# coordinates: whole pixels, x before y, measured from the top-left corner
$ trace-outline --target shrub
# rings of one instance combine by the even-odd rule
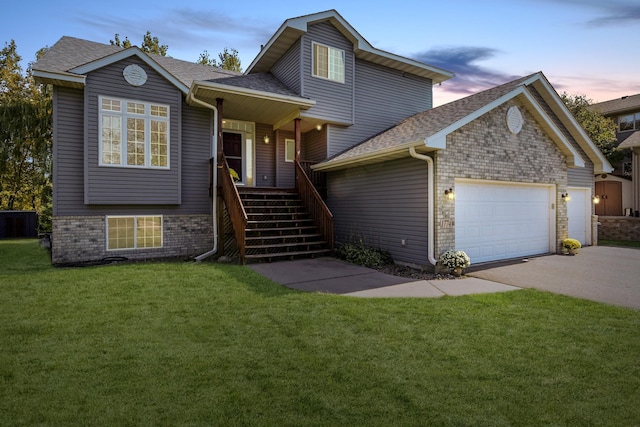
[[[441,264],[447,267],[452,269],[459,268],[466,268],[471,264],[470,259],[467,254],[463,251],[459,250],[448,250],[441,255],[439,260]]]
[[[562,244],[563,248],[571,250],[576,250],[581,248],[581,244],[578,240],[570,238],[569,238],[562,240]]]
[[[336,252],[339,258],[351,263],[364,266],[370,268],[378,268],[393,263],[393,260],[388,252],[378,248],[366,246],[362,240],[352,243],[346,243],[340,246]]]

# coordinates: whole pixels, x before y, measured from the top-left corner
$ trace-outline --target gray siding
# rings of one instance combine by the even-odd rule
[[[354,82],[354,62],[353,45],[331,24],[325,22],[309,26],[308,32],[302,37],[303,61],[303,67],[302,71],[303,79],[301,94],[316,101],[316,105],[305,112],[306,116],[318,117],[326,120],[349,124],[353,122],[354,94],[353,86]],[[342,83],[312,76],[312,42],[320,43],[335,48],[345,50],[345,82]]]
[[[276,134],[276,157],[275,161],[276,167],[276,186],[283,188],[291,188],[295,187],[295,171],[294,162],[285,162],[285,139],[294,139],[295,136],[293,132],[277,131]]]
[[[282,82],[292,90],[299,94],[301,93],[301,42],[299,39],[278,61],[272,68],[271,72],[276,78]]]
[[[211,201],[209,197],[209,159],[211,155],[211,149],[213,130],[213,114],[211,110],[190,108],[187,104],[183,102],[182,109],[182,203],[174,212],[194,214],[211,213]]]
[[[432,80],[406,74],[361,60],[356,60],[355,67],[356,72],[355,83],[355,120],[354,125],[349,127],[331,126],[329,134],[328,157],[332,156],[349,148],[395,125],[404,119],[415,114],[432,108]]]
[[[86,141],[87,145],[85,200],[86,204],[181,204],[181,198],[181,92],[135,56],[89,73],[85,91],[87,111]],[[165,170],[98,166],[98,140],[98,95],[111,96],[141,101],[162,103],[170,105],[170,170]],[[130,64],[137,64],[145,70],[149,77],[145,85],[137,87],[129,85],[122,76],[123,68]]]
[[[301,156],[303,161],[321,162],[327,157],[326,131],[327,127],[325,126],[319,131],[314,129],[304,134],[302,138]]]
[[[396,261],[429,266],[427,251],[428,231],[428,179],[426,163],[408,158],[328,173],[328,205],[334,216],[334,227],[337,242],[343,243],[362,238],[368,245],[388,250]],[[406,240],[406,246],[401,245],[402,238]]]
[[[275,158],[276,145],[275,135],[270,125],[256,124],[256,151],[255,155],[256,159],[256,170],[255,185],[259,187],[272,187],[276,185]],[[264,143],[264,136],[269,135],[270,141],[269,145]]]
[[[84,136],[83,132],[84,114],[83,106],[84,94],[83,90],[60,87],[54,87],[53,104],[54,135],[53,140],[53,215],[74,215],[84,206],[84,170],[83,166],[84,152]]]

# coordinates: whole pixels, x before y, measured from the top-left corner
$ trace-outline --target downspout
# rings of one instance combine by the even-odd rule
[[[417,159],[426,161],[428,170],[428,206],[429,210],[428,217],[428,259],[431,264],[435,266],[438,263],[434,256],[434,248],[435,246],[434,241],[435,219],[435,189],[433,165],[433,159],[426,155],[420,154],[415,151],[415,147],[410,147],[409,152],[412,157]]]
[[[213,121],[214,129],[211,146],[211,155],[213,159],[213,163],[214,167],[213,174],[212,205],[212,216],[214,244],[212,249],[194,258],[195,261],[199,262],[217,253],[218,249],[218,238],[217,215],[217,143],[216,139],[218,134],[218,119],[217,121],[218,112],[217,107],[195,98],[192,91],[190,94],[190,101],[203,107],[213,110],[214,114]]]

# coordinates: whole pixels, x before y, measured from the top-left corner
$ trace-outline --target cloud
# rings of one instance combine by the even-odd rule
[[[448,48],[438,48],[416,54],[412,57],[421,62],[454,72],[456,76],[451,80],[452,85],[446,85],[445,91],[460,94],[469,95],[490,88],[517,78],[518,76],[493,70],[480,66],[477,62],[489,60],[501,52],[496,49],[485,47],[473,47],[461,46]]]
[[[615,25],[635,24],[640,23],[640,6],[636,0],[610,0],[606,1],[600,0],[543,0],[549,3],[563,5],[574,7],[590,8],[596,10],[597,17],[588,20],[584,23],[589,27],[603,27]],[[540,0],[535,0],[536,4]]]
[[[162,43],[169,46],[168,55],[177,56],[183,59],[195,61],[199,52],[207,50],[214,55],[225,47],[237,49],[241,55],[250,52],[257,52],[261,44],[265,44],[281,22],[275,22],[270,25],[262,20],[235,15],[230,15],[212,10],[200,10],[188,8],[177,8],[162,11],[160,15],[153,15],[138,16],[134,14],[125,17],[101,14],[84,14],[76,17],[76,21],[85,26],[92,28],[97,37],[104,38],[96,40],[107,43],[117,32],[122,40],[126,35],[133,44],[140,44],[144,34],[148,31]]]

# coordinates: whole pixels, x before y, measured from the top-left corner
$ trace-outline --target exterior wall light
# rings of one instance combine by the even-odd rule
[[[593,198],[593,203],[595,204],[599,204],[600,202],[600,197],[599,195],[595,195]]]
[[[561,196],[564,201],[567,202],[571,200],[571,196],[567,193],[562,193]]]
[[[263,140],[265,144],[269,144],[270,140],[269,136],[267,135],[266,134],[263,138]]]
[[[448,189],[444,191],[445,197],[449,200],[454,200],[455,198],[455,193],[453,189],[451,188]]]
[[[321,131],[322,130],[322,126],[323,125],[320,124],[316,125],[316,127],[317,131]]]

